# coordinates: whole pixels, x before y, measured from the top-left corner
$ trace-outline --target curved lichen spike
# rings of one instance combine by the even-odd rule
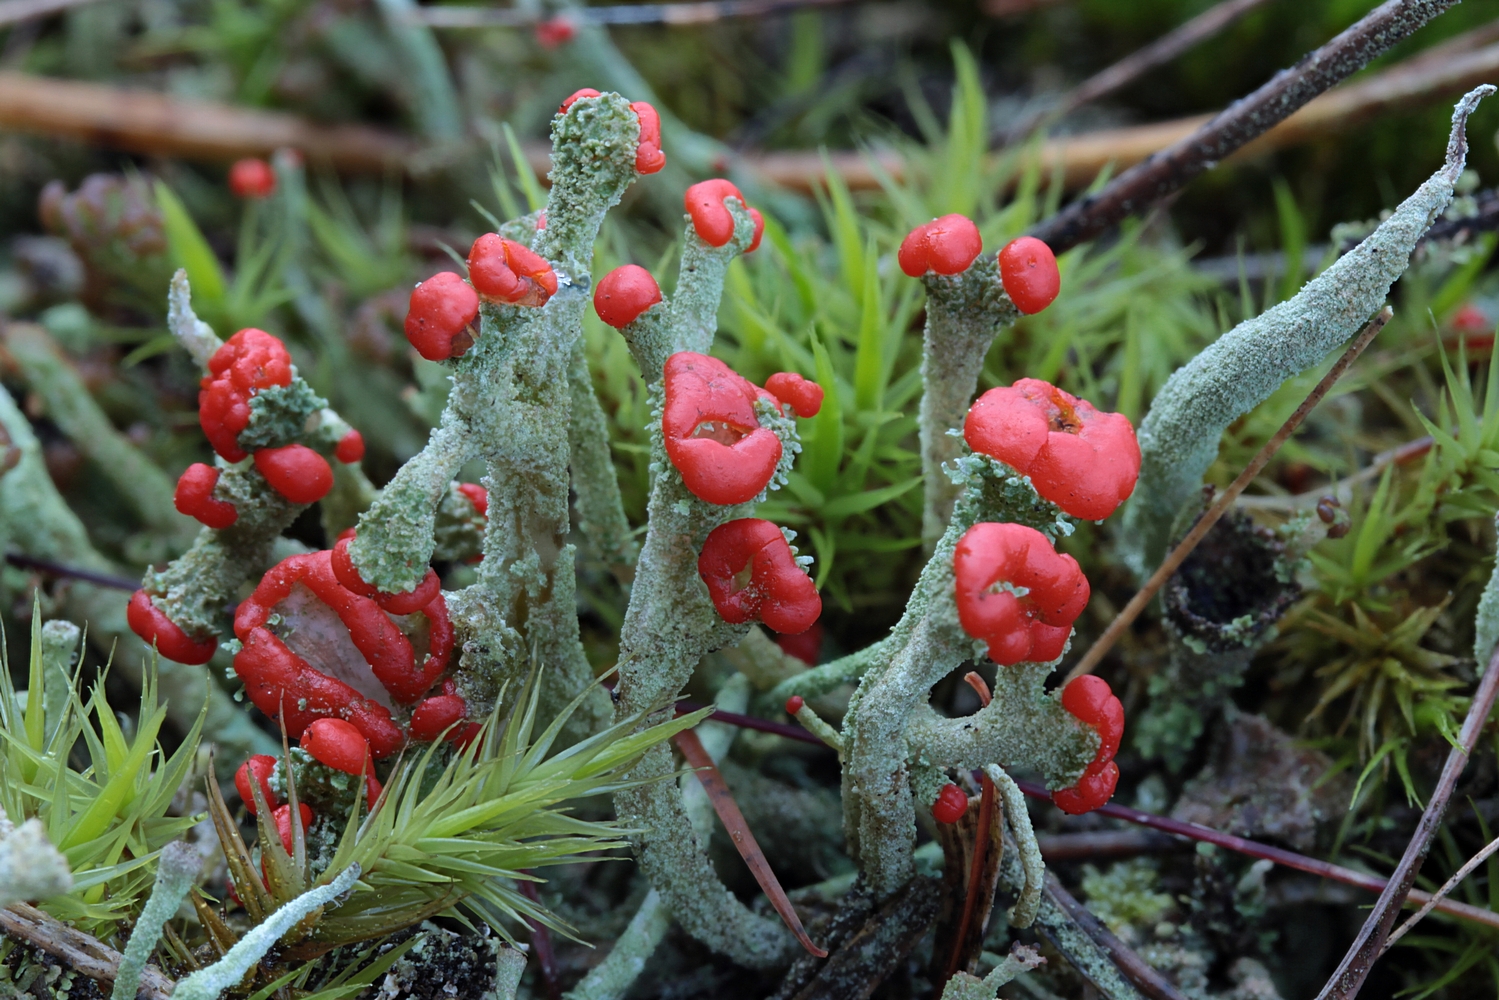
[[[214,497],[232,504],[238,517],[227,529],[202,528],[188,551],[159,571],[147,570],[142,585],[156,607],[189,636],[197,640],[229,634],[228,608],[237,600],[242,583],[258,576],[273,562],[272,545],[308,505],[292,502],[271,486],[250,461],[232,463],[218,457]],[[298,442],[329,456],[350,427],[295,373],[289,385],[263,389],[250,400],[251,418],[237,439],[246,451]],[[223,343],[211,328],[194,315],[186,273],[179,270],[173,279],[168,298],[170,332],[203,368]]]
[[[1311,281],[1294,297],[1235,327],[1174,374],[1156,397],[1138,433],[1143,465],[1119,535],[1122,555],[1135,573],[1143,575],[1162,558],[1173,521],[1183,506],[1196,497],[1203,476],[1215,458],[1221,436],[1232,422],[1268,398],[1284,381],[1318,364],[1327,354],[1349,339],[1381,306],[1390,288],[1406,269],[1416,242],[1447,206],[1466,158],[1465,122],[1480,100],[1496,90],[1487,84],[1468,93],[1455,107],[1445,164],[1395,210],[1369,237]]]
[[[671,704],[704,654],[737,643],[751,626],[728,624],[716,613],[697,571],[698,551],[711,529],[748,513],[751,505],[717,506],[691,495],[664,452],[659,409],[652,425],[653,486],[649,502],[649,529],[639,560],[621,637],[616,719]],[[797,945],[781,924],[754,914],[722,885],[693,831],[677,785],[664,779],[676,769],[667,746],[658,744],[630,773],[637,784],[616,794],[616,810],[623,824],[644,831],[636,837],[637,858],[674,918],[693,937],[744,966],[769,969],[786,963]],[[671,302],[656,305],[624,331],[650,382],[658,383],[666,358],[680,350],[706,351],[711,344],[725,267],[752,242],[754,223],[744,208],[731,200],[728,204],[735,223],[733,238],[722,248],[707,247],[688,226],[677,290]],[[782,439],[782,457],[773,484],[783,481],[798,450],[794,422],[763,401],[757,408],[758,420]]]
[[[943,470],[944,464],[957,459],[964,449],[960,438],[948,432],[961,428],[975,392],[984,359],[1000,328],[1013,324],[1021,315],[1004,290],[993,257],[980,256],[961,274],[950,276],[929,272],[922,279],[928,294],[921,374],[923,385],[919,421],[924,487],[923,538],[929,550],[943,533],[960,489]]]
[[[842,722],[845,757],[843,788],[845,836],[872,891],[881,899],[898,891],[912,876],[917,804],[930,805],[943,781],[942,768],[974,769],[990,764],[1040,770],[1054,788],[1072,784],[1091,760],[1099,744],[1096,732],[1078,722],[1044,686],[1051,665],[1027,663],[999,668],[991,703],[974,715],[956,719],[939,718],[927,702],[932,685],[966,660],[982,659],[984,647],[965,634],[957,618],[953,556],[959,539],[975,522],[996,521],[1025,524],[1054,538],[1071,531],[1071,523],[1055,506],[1039,498],[1025,479],[986,457],[974,455],[958,461],[956,471],[964,485],[950,522],[914,589],[903,617],[883,646],[880,660],[869,666]]]
[[[412,591],[425,574],[434,549],[435,514],[460,466],[474,457],[486,462],[487,522],[477,584],[451,597],[451,612],[465,651],[457,680],[462,694],[482,710],[508,679],[529,668],[533,655],[548,665],[542,696],[543,712],[556,712],[594,680],[578,637],[573,548],[569,543],[569,480],[575,448],[571,439],[573,378],[588,297],[593,246],[604,217],[634,180],[640,121],[624,97],[608,94],[574,101],[554,120],[552,185],[546,209],[547,227],[532,231],[531,245],[552,267],[557,289],[541,307],[485,303],[481,309],[480,334],[470,351],[452,364],[452,389],[439,423],[422,452],[405,464],[362,518],[348,552],[364,581],[390,594]],[[570,719],[568,733],[577,737],[608,720],[608,696],[596,688],[586,705]],[[602,432],[601,422],[583,432]]]

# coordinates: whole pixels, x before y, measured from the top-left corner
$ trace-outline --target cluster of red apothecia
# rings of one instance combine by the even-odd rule
[[[1071,516],[1094,521],[1108,517],[1132,493],[1142,460],[1131,422],[1121,414],[1105,413],[1040,379],[1025,379],[985,392],[971,407],[963,431],[971,449],[1003,462],[1029,478],[1037,493]],[[954,553],[955,597],[961,626],[971,636],[987,643],[989,657],[1002,667],[1024,662],[1048,662],[1061,656],[1075,620],[1089,601],[1089,584],[1073,557],[1057,552],[1045,534],[1022,524],[985,522],[973,525],[960,539]],[[1069,813],[1087,812],[1107,802],[1119,778],[1115,757],[1124,726],[1123,707],[1102,679],[1088,675],[1071,681],[1062,691],[1062,707],[1100,734],[1100,747],[1076,785],[1053,794],[1056,804]],[[978,227],[968,218],[954,213],[916,228],[903,241],[897,260],[907,275],[957,275],[971,267],[983,249]],[[1021,313],[1034,314],[1046,308],[1057,296],[1061,283],[1054,255],[1041,240],[1022,236],[998,251],[997,265],[1004,290]],[[967,808],[967,795],[951,783],[942,789],[931,811],[940,822],[956,822]]]
[[[291,357],[278,337],[252,327],[235,333],[213,354],[199,389],[199,423],[212,448],[227,462],[239,462],[251,456],[240,446],[239,436],[250,424],[252,399],[265,389],[290,386],[293,378]],[[255,449],[252,464],[272,489],[294,504],[311,504],[321,499],[333,486],[333,473],[326,459],[306,445],[293,444]],[[171,660],[189,664],[207,663],[217,648],[217,638],[195,640],[159,609],[143,589],[133,594],[126,616],[133,631]],[[180,477],[173,498],[178,510],[210,528],[223,531],[237,523],[239,513],[231,501],[215,496],[221,470],[205,463],[193,463]],[[365,450],[360,432],[351,429],[336,446],[335,457],[346,464],[361,461]]]

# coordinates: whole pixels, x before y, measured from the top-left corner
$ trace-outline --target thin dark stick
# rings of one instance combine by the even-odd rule
[[[1381,951],[1399,910],[1406,900],[1444,814],[1451,795],[1493,707],[1499,688],[1499,650],[1495,651],[1485,671],[1456,742],[1449,751],[1444,768],[1413,835],[1395,871],[1338,968],[1319,995],[1318,1000],[1351,1000],[1358,992]]]
[[[1208,828],[1110,803],[1095,810],[1098,815],[1118,819],[1196,841],[1206,842],[1251,857],[1268,860],[1283,866],[1376,893],[1386,889],[1387,879]],[[1435,907],[1445,913],[1492,927],[1499,927],[1499,913],[1443,898]],[[1016,781],[1025,795],[1050,802],[1052,796],[1044,787],[1027,781]],[[1419,904],[1432,899],[1430,894],[1413,889],[1409,894],[1409,901]]]
[[[1076,202],[1041,223],[1032,233],[1059,253],[1099,234],[1127,216],[1141,212],[1287,117],[1455,4],[1458,0],[1387,0],[1353,25],[1248,96],[1232,104],[1188,137],[1120,174],[1097,194]]]
[[[799,726],[782,723],[742,714],[713,709],[709,717],[712,720],[735,726],[774,734],[820,746],[825,745],[819,738]],[[698,703],[683,700],[676,703],[675,714],[680,715],[687,714],[705,707]]]
[[[1467,876],[1499,849],[1499,837],[1490,842],[1455,872],[1422,907],[1390,935],[1381,949],[1381,955],[1388,950],[1436,907],[1441,900],[1446,898]]]
[[[1158,1000],[1187,1000],[1182,994],[1134,951],[1118,938],[1064,888],[1054,874],[1048,871],[1045,878],[1045,893],[1081,929],[1105,952],[1121,973],[1146,995]]]
[[[1263,4],[1268,0],[1222,0],[1218,4],[1163,35],[1158,39],[1090,77],[1061,97],[1052,107],[1036,110],[1008,128],[1000,143],[1008,145],[1029,136],[1037,127],[1055,122],[1077,108],[1124,87],[1152,69],[1171,61],[1199,43],[1215,35]]]
[[[705,0],[701,2],[665,3],[575,8],[564,13],[536,10],[471,6],[442,6],[420,7],[412,12],[411,20],[436,28],[528,27],[547,21],[561,20],[580,25],[667,24],[678,25],[707,23],[728,18],[765,16],[787,10],[843,4],[853,0]]]
[[[6,563],[24,569],[32,569],[50,576],[76,579],[104,587],[129,591],[134,591],[140,588],[139,581],[70,566],[17,553],[7,553],[4,558]]]
[[[1200,518],[1067,675],[1067,681],[1091,672],[1129,627],[1160,589],[1280,448],[1392,317],[1392,310],[1387,306],[1371,320],[1292,414]]]
[[[552,1000],[561,1000],[562,993],[557,976],[555,955],[547,928],[538,921],[528,916],[524,918],[531,931],[531,945],[537,959],[540,976],[547,996]],[[536,883],[522,878],[518,883],[521,894],[534,903],[540,905]],[[522,874],[531,874],[523,871]]]
[[[959,927],[946,968],[946,979],[950,979],[958,971],[978,907],[987,853],[990,844],[995,816],[996,790],[992,779],[982,770],[980,774],[981,791],[980,806],[967,886]],[[992,694],[987,684],[979,674],[971,671],[963,678],[976,693],[982,706],[986,706],[992,701]]]
[[[1100,830],[1077,833],[1069,833],[1038,836],[1037,840],[1043,859],[1049,863],[1134,857],[1143,854],[1170,852],[1189,846],[1178,839],[1161,833],[1138,830]]]

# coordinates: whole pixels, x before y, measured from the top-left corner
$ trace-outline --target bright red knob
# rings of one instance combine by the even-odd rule
[[[824,397],[824,389],[817,383],[806,379],[798,373],[781,372],[771,375],[765,384],[765,389],[782,402],[790,405],[797,416],[804,418],[815,417],[820,410]]]
[[[548,262],[523,244],[489,233],[478,238],[472,246],[468,259],[470,281],[480,296],[494,301],[521,306],[541,306],[556,292],[558,287],[556,275]]]
[[[424,359],[438,361],[460,356],[472,345],[473,335],[469,327],[478,317],[479,297],[475,289],[454,272],[441,272],[416,286],[411,295],[404,328],[407,339]]]
[[[968,796],[958,785],[950,783],[943,786],[931,810],[934,819],[943,824],[952,824],[958,822],[966,812],[968,805]]]
[[[179,512],[196,519],[209,528],[220,530],[230,527],[237,521],[237,511],[233,504],[213,497],[213,492],[220,477],[219,470],[204,463],[193,463],[179,478],[174,494],[174,505]]]
[[[1007,523],[981,522],[965,532],[954,551],[955,594],[960,624],[968,635],[988,643],[988,654],[995,663],[1007,666],[1022,662],[1048,662],[1061,656],[1073,622],[1086,606],[1090,595],[1089,583],[1072,556],[1057,553],[1046,536],[1030,527]]]
[[[415,708],[408,728],[412,738],[419,741],[429,742],[437,739],[445,732],[456,726],[464,720],[468,711],[466,701],[458,694],[441,694],[427,698]],[[450,738],[457,738],[464,732],[461,727],[450,732]]]
[[[258,754],[245,761],[236,772],[234,782],[241,799],[250,814],[254,816],[258,814],[253,792],[252,781],[259,784],[263,798],[268,806],[274,809],[280,802],[268,783],[277,770],[277,759],[268,755]]]
[[[897,255],[898,264],[908,276],[919,277],[929,272],[945,275],[954,275],[965,271],[982,251],[982,240],[976,224],[961,214],[950,214],[914,228],[903,241]]]
[[[208,364],[209,375],[201,380],[199,396],[199,421],[207,439],[217,453],[231,463],[246,458],[246,452],[238,446],[237,437],[248,425],[251,414],[250,402],[253,396],[267,388],[290,385],[292,378],[292,363],[284,344],[276,337],[259,329],[247,328],[234,333],[211,357]]]
[[[247,158],[236,161],[231,167],[228,176],[228,183],[233,196],[243,199],[262,199],[268,197],[274,192],[276,185],[276,177],[272,168],[266,161],[256,158]]]
[[[594,291],[593,298],[595,309],[601,320],[613,328],[620,329],[633,322],[653,305],[662,301],[662,295],[658,284],[647,269],[633,264],[626,264],[611,271],[600,280]]]
[[[1019,311],[1025,314],[1037,313],[1048,307],[1056,298],[1060,289],[1060,277],[1055,257],[1049,247],[1041,240],[1029,236],[1016,239],[1005,246],[998,254],[998,265],[1003,287]]]
[[[554,49],[573,40],[577,33],[576,26],[569,18],[558,16],[537,23],[535,27],[535,36],[539,45],[546,49]]]
[[[747,502],[764,490],[774,476],[782,454],[781,442],[772,431],[759,425],[754,406],[762,391],[717,359],[692,352],[680,352],[671,356],[664,366],[665,399],[662,424],[665,450],[690,493],[712,504],[729,505]]]
[[[666,162],[666,157],[661,148],[662,137],[660,115],[652,105],[646,102],[634,102],[629,107],[636,113],[639,121],[639,136],[635,163],[637,172],[644,175],[654,174],[662,169]]]
[[[788,715],[795,716],[801,711],[805,704],[804,698],[799,695],[794,695],[789,697],[785,703],[785,710]]]
[[[470,502],[481,516],[487,516],[488,494],[484,487],[478,484],[470,483],[459,483],[457,488]]]
[[[726,179],[716,178],[697,183],[688,188],[684,196],[684,206],[691,219],[696,233],[709,246],[720,247],[728,243],[734,234],[734,219],[723,201],[730,196],[745,204],[745,199],[737,187]]]
[[[768,520],[745,518],[727,522],[709,533],[698,559],[698,570],[716,610],[724,620],[737,625],[758,619],[777,632],[795,634],[810,628],[820,615],[822,601],[811,579],[797,562],[781,530]]]
[[[1010,386],[988,390],[972,405],[964,424],[964,437],[970,448],[1006,463],[1030,479],[1037,493],[1074,517],[1089,520],[1106,519],[1132,492],[1139,474],[1141,454],[1132,424],[1121,414],[1104,412],[1044,381],[1023,378]]]
[[[1084,774],[1074,786],[1053,792],[1052,797],[1054,803],[1065,812],[1075,815],[1092,811],[1107,803],[1116,788],[1119,776],[1117,764],[1113,761],[1091,763]]]
[[[335,770],[350,774],[358,774],[369,769],[370,749],[368,741],[358,728],[342,719],[330,718],[320,718],[311,723],[300,738],[300,744],[314,759]]]
[[[361,461],[365,454],[365,443],[361,433],[357,430],[351,428],[339,441],[335,449],[335,456],[340,463],[347,464],[353,464]]]
[[[310,504],[322,499],[331,489],[333,484],[332,468],[322,456],[304,445],[292,444],[281,447],[261,449],[255,453],[254,462],[256,468],[271,487],[294,504]]]
[[[591,98],[601,96],[598,90],[591,88],[581,88],[573,93],[562,102],[558,110],[558,114],[565,115],[576,101],[585,98]]]
[[[132,631],[149,645],[154,644],[160,655],[175,662],[190,665],[207,664],[219,645],[216,637],[205,640],[194,640],[155,605],[151,597],[143,590],[137,590],[132,596],[127,607],[127,621]]]
[[[284,848],[288,854],[293,854],[294,845],[291,808],[289,804],[277,808],[272,816],[280,839]],[[315,815],[307,804],[299,802],[298,809],[305,842],[305,838]]]

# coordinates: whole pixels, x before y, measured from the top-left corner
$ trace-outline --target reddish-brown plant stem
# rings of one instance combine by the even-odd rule
[[[1401,906],[1405,903],[1443,817],[1449,800],[1492,710],[1499,687],[1499,651],[1495,651],[1487,665],[1456,742],[1450,748],[1445,765],[1423,813],[1420,822],[1395,870],[1342,962],[1319,995],[1318,1000],[1349,1000],[1356,996],[1383,947]]]
[[[785,892],[761,850],[720,772],[694,732],[688,729],[672,739],[696,774],[733,843],[775,910],[805,949],[817,958],[826,958],[828,953],[811,941]]]
[[[1185,996],[1163,977],[1132,949],[1118,938],[1064,888],[1055,875],[1048,872],[1045,879],[1045,894],[1085,933],[1104,951],[1119,970],[1134,985],[1153,1000],[1186,1000]]]
[[[537,958],[538,969],[546,995],[552,1000],[561,1000],[561,989],[557,974],[555,955],[547,928],[534,918],[526,917],[525,921],[531,930],[531,947]],[[521,879],[518,883],[521,894],[534,903],[540,905],[536,884],[528,879]],[[521,871],[524,876],[531,872]]]
[[[1092,672],[1161,588],[1264,467],[1391,318],[1392,310],[1387,306],[1371,320],[1292,414],[1200,518],[1067,675],[1064,682]]]
[[[965,946],[978,908],[986,860],[995,814],[996,788],[987,774],[980,771],[981,794],[978,821],[970,867],[969,876],[958,933],[955,938],[946,968],[946,978],[951,978],[959,969]],[[982,706],[987,706],[992,699],[991,690],[979,674],[969,671],[963,679],[977,693]]]
[[[1251,857],[1269,860],[1279,865],[1373,892],[1382,892],[1388,884],[1386,879],[1276,847],[1196,825],[1110,803],[1095,810],[1096,814],[1155,829],[1191,840],[1205,842]],[[1499,928],[1499,913],[1445,899],[1438,902],[1435,908],[1449,915]],[[1043,786],[1020,780],[1018,785],[1025,794],[1033,798],[1050,801],[1052,795]],[[1413,890],[1408,895],[1409,901],[1419,904],[1432,898],[1429,893]]]

